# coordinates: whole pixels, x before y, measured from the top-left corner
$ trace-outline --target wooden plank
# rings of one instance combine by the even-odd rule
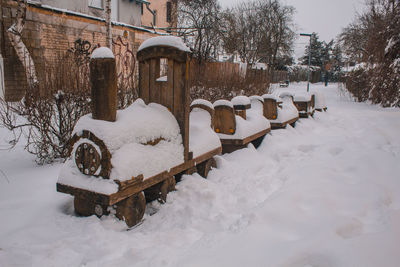
[[[110,201],[111,205],[120,201],[129,196],[137,193],[143,191],[143,190],[161,182],[176,174],[181,173],[211,158],[216,155],[222,154],[222,147],[219,147],[201,155],[192,160],[186,162],[172,168],[168,171],[163,172],[148,178],[144,180],[139,183],[135,183],[127,184],[118,191],[120,192],[115,193],[110,196]]]
[[[146,62],[140,62],[139,65],[139,98],[140,98],[147,104],[148,104],[150,100],[149,85],[149,68],[150,66],[148,61],[144,61]]]
[[[214,123],[215,131],[218,133],[233,135],[236,131],[236,121],[235,114],[233,108],[232,108],[228,106],[218,106],[214,108],[215,110]]]
[[[277,117],[277,104],[276,100],[272,99],[265,98],[264,101],[264,116],[269,120],[275,120]]]
[[[127,181],[119,182],[120,187],[119,191],[110,195],[102,194],[83,189],[77,188],[63,184],[57,183],[57,191],[60,192],[69,194],[87,199],[93,199],[97,203],[107,205],[112,205],[128,197],[165,180],[172,176],[185,171],[213,157],[222,153],[222,148],[218,147],[191,160],[185,163],[179,165],[172,168],[168,171],[163,172],[143,180],[143,176],[139,175],[139,176],[131,180]]]
[[[221,143],[224,145],[236,145],[238,146],[245,145],[258,138],[270,132],[272,130],[269,128],[249,136],[243,139],[221,139]]]
[[[174,86],[173,113],[179,125],[181,131],[182,139],[184,147],[184,157],[185,161],[188,160],[189,146],[189,96],[188,87],[187,81],[189,73],[186,73],[188,63],[184,63],[174,62],[173,70],[174,82]]]
[[[109,195],[93,192],[88,190],[77,188],[59,183],[57,183],[56,186],[56,190],[59,192],[65,193],[82,198],[86,199],[91,200],[99,204],[109,205],[110,199]]]
[[[149,102],[159,103],[160,105],[161,96],[159,88],[158,89],[156,79],[159,78],[160,70],[160,60],[159,58],[157,59],[150,59],[149,74]]]

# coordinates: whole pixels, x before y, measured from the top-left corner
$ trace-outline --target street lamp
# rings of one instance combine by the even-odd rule
[[[311,42],[313,34],[300,33],[300,36],[303,36],[310,37],[309,53],[308,64],[307,82],[307,92],[309,92],[309,88],[310,72],[311,56]]]

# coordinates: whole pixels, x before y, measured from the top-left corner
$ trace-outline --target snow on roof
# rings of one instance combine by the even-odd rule
[[[263,97],[261,98],[266,99],[272,99],[278,101],[278,97],[276,95],[270,94],[265,94],[261,96]]]
[[[214,109],[214,108],[213,104],[209,101],[202,99],[195,99],[191,104],[191,106],[196,105],[204,105],[210,108],[210,109]]]
[[[293,93],[289,92],[284,92],[280,93],[279,97],[282,98],[289,97],[293,97]]]
[[[260,96],[256,95],[252,95],[254,96],[250,96],[249,98],[251,102],[255,101],[256,100],[263,102],[264,102],[264,98]]]
[[[173,47],[182,51],[189,52],[190,52],[190,50],[185,44],[181,38],[174,36],[159,36],[157,37],[149,38],[142,43],[139,48],[138,51],[140,51],[146,48],[156,46],[166,46]]]
[[[103,140],[110,152],[116,151],[125,144],[130,143],[146,143],[161,137],[166,140],[173,140],[181,136],[178,124],[174,116],[169,112],[167,108],[159,104],[153,103],[146,105],[142,99],[138,99],[131,105],[125,109],[117,111],[117,118],[115,122],[111,122],[100,120],[96,120],[92,118],[91,113],[80,118],[75,127],[73,133],[79,133],[83,130],[87,130],[92,132],[99,138]]]
[[[245,106],[246,105],[250,105],[251,103],[250,104],[250,99],[246,96],[237,96],[233,98],[232,98],[231,102],[234,106],[241,105]]]
[[[213,105],[214,107],[214,108],[218,106],[228,106],[232,108],[233,108],[233,104],[230,101],[222,99],[220,100],[215,101]]]
[[[311,101],[311,98],[312,94],[305,92],[301,92],[303,93],[296,92],[294,96],[294,101],[306,102]]]
[[[107,47],[101,47],[97,48],[92,52],[91,59],[98,58],[114,58],[114,54],[113,54],[112,50]]]

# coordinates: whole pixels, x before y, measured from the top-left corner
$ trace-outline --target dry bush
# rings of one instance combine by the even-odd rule
[[[391,0],[370,0],[368,6],[367,12],[361,16],[353,23],[346,28],[341,36],[345,50],[349,54],[351,59],[357,59],[365,66],[369,66],[349,73],[346,79],[346,88],[360,101],[370,100],[372,103],[379,104],[385,107],[400,107],[400,91],[399,87],[400,79],[400,2]],[[360,38],[360,33],[363,33],[363,38]]]
[[[348,73],[345,78],[345,82],[347,90],[351,93],[356,101],[361,102],[368,100],[369,94],[369,90],[367,84],[368,84],[367,77],[367,72],[364,68],[360,68],[358,69]]]
[[[39,84],[38,88],[28,88],[25,96],[22,101],[15,103],[11,103],[1,100],[0,107],[0,125],[5,127],[14,133],[14,140],[10,140],[11,147],[20,141],[26,140],[25,149],[36,156],[36,160],[38,164],[50,163],[58,159],[64,159],[67,155],[68,143],[75,125],[80,117],[90,112],[91,101],[90,96],[89,61],[89,57],[79,58],[74,55],[74,53],[68,52],[65,55],[61,56],[56,64],[48,64],[45,68],[45,77]],[[137,88],[131,87],[125,88],[126,83],[119,81],[118,86],[118,107],[123,108],[130,104],[137,95]]]
[[[192,100],[199,98],[213,102],[219,99],[225,99],[229,100],[238,95],[244,95],[248,96],[255,95],[262,95],[268,93],[269,87],[269,78],[266,71],[257,70],[247,70],[246,78],[235,72],[221,72],[215,71],[213,74],[206,70],[206,66],[204,66],[194,70],[191,75],[191,84],[190,95]]]

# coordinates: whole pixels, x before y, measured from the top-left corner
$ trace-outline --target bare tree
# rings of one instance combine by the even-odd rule
[[[18,0],[18,6],[15,21],[8,30],[7,33],[12,45],[14,48],[19,59],[24,67],[29,88],[33,88],[37,87],[38,81],[36,73],[35,65],[29,52],[22,40],[22,32],[24,28],[26,15],[26,0]]]
[[[105,9],[105,13],[106,31],[106,43],[108,48],[112,49],[112,33],[111,14],[111,0],[106,0]]]
[[[365,13],[357,17],[356,21],[343,30],[341,37],[344,49],[348,57],[358,63],[364,63],[356,70],[348,74],[346,81],[347,89],[351,92],[361,101],[369,100],[374,103],[378,103],[384,106],[400,106],[400,90],[398,86],[400,82],[400,4],[399,0],[370,0],[367,5],[368,9]]]
[[[223,16],[226,27],[224,31],[223,46],[228,53],[237,53],[244,62],[251,64],[261,61],[267,63],[272,71],[276,67],[278,58],[288,56],[292,53],[292,47],[295,35],[294,31],[293,16],[294,8],[290,6],[281,5],[278,0],[270,0],[266,1],[258,0],[246,3],[242,3],[234,8],[225,11]]]
[[[185,41],[192,49],[195,55],[200,62],[205,61],[215,58],[220,44],[220,34],[219,34],[221,25],[220,14],[220,7],[217,0],[183,0],[178,2],[178,26],[179,30],[178,35],[183,37]]]

